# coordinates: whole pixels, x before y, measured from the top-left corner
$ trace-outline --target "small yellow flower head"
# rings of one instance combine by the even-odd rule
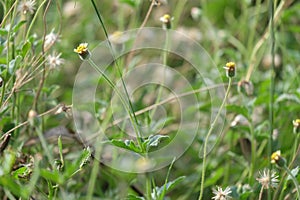
[[[273,153],[272,152],[271,158],[271,162],[272,164],[276,164],[280,167],[283,167],[284,166],[286,162],[285,160],[281,155],[281,151],[279,150],[277,151]]]
[[[227,77],[231,78],[235,76],[235,72],[236,70],[235,68],[236,66],[234,62],[228,62],[224,68],[225,70],[226,68],[226,73]]]
[[[297,120],[293,120],[293,124],[294,128],[293,131],[295,134],[300,133],[300,119],[295,119]]]
[[[74,48],[74,52],[77,53],[78,53],[78,54],[80,58],[80,59],[84,60],[89,58],[91,54],[90,53],[87,47],[88,45],[88,43],[81,43],[75,50]]]
[[[173,19],[170,15],[166,14],[164,16],[160,17],[160,20],[163,24],[163,29],[171,29],[171,22]]]

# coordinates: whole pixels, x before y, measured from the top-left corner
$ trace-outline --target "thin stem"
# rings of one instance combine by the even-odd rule
[[[257,200],[262,200],[262,198],[264,187],[262,185],[259,195],[259,199]]]
[[[167,65],[167,60],[169,45],[169,32],[167,28],[165,31],[166,35],[165,44],[162,55],[163,59],[163,71],[164,69],[163,74],[162,85],[159,86],[159,89],[158,94],[156,99],[155,104],[159,103],[160,99],[161,99],[162,93],[164,87],[165,81],[165,77],[166,73],[165,69]],[[151,120],[154,114],[155,114],[156,108],[154,108],[150,117]]]
[[[15,6],[14,7],[14,11],[13,9],[12,17],[7,36],[7,49],[6,62],[8,67],[10,60],[10,39],[12,31],[13,26],[11,25],[15,23],[14,22],[16,15],[17,11],[17,7]],[[6,73],[6,77],[4,79],[2,89],[0,103],[1,109],[2,107],[2,103],[3,105],[4,97],[6,88],[6,84],[7,85],[5,81],[7,81],[8,77],[8,73]],[[13,4],[16,5],[18,4],[18,0],[16,0],[16,4]]]
[[[31,30],[34,24],[36,19],[37,19],[38,14],[41,8],[43,8],[43,6],[47,1],[48,0],[44,0],[39,6],[33,18],[34,19],[32,19],[26,34],[24,42],[25,40],[26,42],[28,38]]]
[[[200,190],[200,194],[198,199],[201,200],[202,200],[204,188],[204,183],[206,167],[207,146],[208,140],[218,119],[221,113],[221,111],[225,105],[226,101],[228,97],[229,93],[232,83],[232,78],[229,77],[229,81],[226,93],[223,101],[213,122],[212,123],[208,132],[205,139],[203,150],[203,154],[202,171],[201,181]]]
[[[168,168],[167,176],[166,177],[164,186],[163,191],[160,196],[159,200],[163,200],[165,195],[167,183],[168,183],[170,173],[175,161],[176,161],[176,157],[174,157],[171,164],[170,165],[169,170]]]
[[[137,37],[144,26],[146,25],[146,24],[149,18],[153,8],[155,4],[155,0],[152,0],[152,1],[149,8],[147,13],[141,25],[138,30],[137,35],[136,33]],[[126,71],[128,71],[128,63],[132,58],[134,54],[134,51],[130,51],[125,63],[126,63]],[[136,44],[137,40],[134,40],[132,49],[135,49]]]
[[[251,53],[249,67],[246,76],[245,80],[248,81],[249,81],[256,65],[257,61],[257,54],[260,49],[270,36],[270,29],[268,26],[262,36],[255,45]],[[274,24],[278,22],[280,14],[282,13],[283,9],[289,5],[292,1],[281,1],[274,14],[273,20],[272,20]],[[273,4],[273,2],[274,1],[270,0],[271,4]]]
[[[297,132],[296,137],[293,150],[293,154],[292,158],[295,158],[297,153],[298,145],[300,137],[300,134],[298,133]]]
[[[271,52],[272,60],[271,67],[270,86],[270,91],[269,96],[270,94],[269,101],[269,139],[268,144],[269,142],[268,149],[268,155],[271,155],[272,151],[272,142],[273,126],[274,116],[273,118],[274,113],[274,109],[273,107],[274,101],[275,81],[274,83],[275,73],[275,39],[274,20],[274,8],[273,1],[271,0],[269,3],[270,26],[269,28],[271,33]],[[268,193],[268,199],[271,200],[271,190],[269,186]],[[271,162],[269,162],[269,167],[270,171],[272,169]],[[269,173],[269,180],[271,180],[271,173]],[[270,160],[270,156],[268,156],[269,158]],[[271,184],[270,181],[269,184]]]
[[[252,124],[253,123],[249,123],[249,126],[251,134],[251,166],[249,176],[249,183],[252,184],[253,180],[253,176],[255,168],[256,164],[255,166],[256,156],[256,144],[254,130]]]
[[[112,45],[108,36],[108,32],[107,31],[104,23],[100,14],[94,1],[95,0],[91,0],[92,3],[95,11],[102,27],[106,38],[108,42],[111,53],[115,62],[115,65],[117,69],[117,71],[120,77],[122,84],[123,87],[128,101],[130,110],[131,112],[130,117],[132,114],[133,121],[132,119],[132,124],[135,130],[137,138],[137,140],[140,146],[141,150],[144,150],[143,146],[141,144],[141,140],[142,136],[139,129],[138,124],[139,124],[137,118],[136,118],[132,103],[129,96],[127,88],[124,81],[123,76],[121,71],[117,60],[115,56],[115,53],[113,49]]]
[[[119,90],[117,89],[115,85],[105,73],[100,69],[97,66],[90,57],[88,60],[88,61],[91,66],[104,77],[104,78],[108,83],[113,90],[114,90],[121,100],[125,108],[128,113],[134,129],[136,134],[137,140],[138,143],[143,153],[144,151],[142,144],[141,137],[141,136],[138,129],[138,124],[135,122],[134,117],[135,115],[133,116],[130,109],[130,106],[128,106],[126,101],[123,97],[123,96]]]
[[[285,164],[284,167],[283,167],[287,173],[288,173],[292,180],[294,184],[297,191],[297,194],[299,200],[300,198],[300,191],[299,184],[297,180],[290,170]]]

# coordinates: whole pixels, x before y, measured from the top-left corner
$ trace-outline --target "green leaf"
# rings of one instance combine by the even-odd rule
[[[227,104],[226,109],[228,112],[233,112],[237,114],[240,114],[247,118],[248,120],[250,119],[248,109],[244,106],[232,105],[228,105]]]
[[[21,53],[23,54],[21,54],[23,58],[24,58],[30,49],[31,47],[31,43],[29,41],[25,42],[25,43],[22,47]]]
[[[25,198],[23,199],[28,199],[28,195],[29,196],[27,188],[20,185],[16,182],[15,181],[12,176],[8,175],[6,176],[0,176],[0,184],[2,187],[7,189],[15,195],[15,196]]]
[[[135,7],[136,7],[140,4],[140,0],[119,0],[120,3],[124,3],[130,6]]]
[[[7,152],[2,156],[4,156],[3,161],[0,166],[0,176],[2,176],[10,173],[14,163],[15,163],[15,153],[13,152]]]
[[[147,149],[147,152],[151,147],[155,147],[158,146],[158,145],[162,139],[167,138],[169,138],[169,136],[163,135],[151,135],[143,142],[143,146]]]
[[[210,175],[210,177],[206,179],[205,178],[205,182],[204,187],[208,187],[212,185],[216,185],[216,184],[218,181],[219,180],[224,176],[224,168],[220,168],[216,170]]]
[[[291,170],[291,174],[292,173],[294,177],[298,177],[297,176],[299,172],[299,166],[295,167],[295,168]],[[288,174],[287,180],[292,180],[292,177],[289,175]]]
[[[24,21],[21,21],[17,24],[14,26],[12,30],[14,31],[12,32],[17,32],[20,28],[20,27],[26,23],[26,20],[22,20]]]
[[[142,152],[140,148],[135,144],[133,140],[124,140],[126,141],[114,139],[110,141],[113,145],[121,148],[136,152],[136,153],[140,153]]]
[[[145,198],[143,197],[141,197],[134,195],[131,194],[127,196],[126,199],[127,200],[145,200]]]
[[[300,100],[296,95],[292,94],[282,94],[276,99],[276,103],[278,103],[286,101],[292,101],[297,103],[300,104]]]
[[[185,176],[182,176],[175,179],[176,180],[171,181],[166,184],[166,192],[168,192],[174,188],[186,178]],[[160,187],[156,187],[152,190],[156,190],[152,192],[152,194],[154,197],[156,193],[157,196],[160,196],[164,190],[165,186],[164,185]]]
[[[64,180],[63,176],[56,170],[52,172],[45,169],[41,169],[40,175],[47,180],[52,181],[55,183],[59,184],[63,184]]]
[[[81,168],[85,166],[86,164],[87,163],[88,163],[91,156],[91,149],[88,147],[84,149],[80,157],[77,162],[78,164],[79,162],[79,168]]]
[[[13,75],[12,74],[14,73],[16,66],[17,68],[20,63],[22,59],[23,58],[19,55],[17,56],[16,57],[16,58],[10,61],[8,66],[8,70],[9,74]]]
[[[4,28],[0,28],[0,35],[2,36],[6,36],[8,34],[8,30]]]

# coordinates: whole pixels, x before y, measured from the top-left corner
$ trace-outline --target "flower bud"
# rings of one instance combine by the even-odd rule
[[[163,29],[167,30],[165,29],[171,29],[171,22],[173,19],[170,15],[166,14],[164,16],[160,17],[160,20],[163,24]]]
[[[230,78],[234,77],[236,73],[235,72],[235,66],[236,66],[234,62],[228,62],[224,68],[225,70],[226,68],[226,75],[229,79]]]
[[[281,156],[281,151],[279,150],[275,152],[271,155],[271,163],[276,164],[280,167],[284,167],[286,163],[286,160],[282,157]]]
[[[30,110],[28,114],[28,120],[31,126],[32,126],[38,121],[37,118],[38,115],[36,111],[34,110]]]
[[[293,120],[293,127],[294,125],[293,133],[296,134],[300,133],[300,119],[295,119],[297,120]]]

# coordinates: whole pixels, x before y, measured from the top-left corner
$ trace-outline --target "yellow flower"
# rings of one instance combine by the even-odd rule
[[[294,128],[293,131],[295,134],[300,133],[300,119],[295,119],[297,120],[293,120],[293,124]]]
[[[78,53],[79,57],[83,60],[88,59],[90,57],[90,53],[87,47],[88,45],[88,43],[81,43],[75,50],[74,48],[74,52],[77,53]]]
[[[286,161],[281,155],[281,151],[279,150],[275,151],[277,152],[272,153],[271,158],[271,163],[276,164],[280,167],[281,167],[285,166],[286,162]]]
[[[228,62],[224,68],[225,70],[226,68],[226,73],[227,77],[231,77],[230,78],[235,76],[235,70],[236,64],[233,62]]]
[[[275,162],[279,161],[281,155],[281,151],[279,150],[277,151],[273,153],[272,152],[271,159],[271,163],[277,163]]]
[[[163,24],[163,28],[166,29],[171,29],[171,22],[173,19],[170,15],[166,14],[164,15],[161,17],[160,16],[160,20]]]

